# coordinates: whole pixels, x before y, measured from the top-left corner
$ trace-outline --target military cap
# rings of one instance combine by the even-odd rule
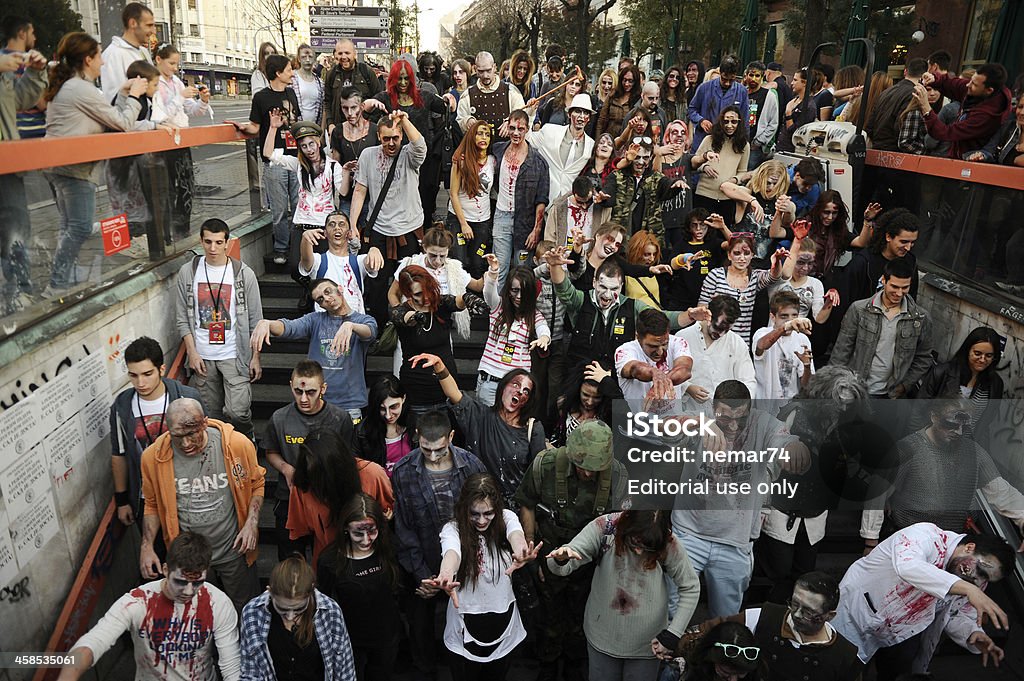
[[[293,137],[297,140],[308,136],[323,137],[323,132],[321,127],[315,123],[310,121],[298,121],[292,125],[290,130]]]
[[[566,446],[570,458],[576,466],[588,471],[598,472],[606,470],[611,466],[612,458],[612,432],[608,425],[597,419],[584,422],[569,434]]]

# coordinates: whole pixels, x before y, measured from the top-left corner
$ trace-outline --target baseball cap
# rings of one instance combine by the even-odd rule
[[[569,456],[575,465],[587,471],[598,472],[606,470],[611,466],[612,458],[612,433],[610,427],[603,422],[595,419],[584,422],[569,434],[566,445]]]

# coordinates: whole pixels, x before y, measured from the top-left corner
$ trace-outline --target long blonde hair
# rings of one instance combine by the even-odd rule
[[[867,106],[868,115],[873,110],[878,97],[884,91],[893,86],[893,82],[891,77],[887,73],[879,71],[873,74],[867,94],[866,104],[865,105],[864,93],[853,99],[843,112],[842,116],[844,121],[856,124],[862,106]]]
[[[775,199],[787,193],[790,185],[790,181],[786,167],[780,160],[769,160],[761,164],[754,172],[748,185],[749,191],[763,196],[767,199]],[[770,192],[767,187],[768,179],[773,175],[778,175],[780,180]]]
[[[312,642],[314,634],[314,615],[316,607],[314,594],[315,576],[314,572],[304,558],[298,555],[292,555],[280,562],[273,568],[269,580],[269,588],[271,596],[293,599],[309,598],[311,603],[298,618],[294,629],[296,644],[304,648]]]

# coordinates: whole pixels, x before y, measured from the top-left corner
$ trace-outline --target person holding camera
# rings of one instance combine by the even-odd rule
[[[545,450],[535,457],[514,498],[520,505],[519,514],[527,540],[553,548],[567,544],[595,518],[605,513],[619,510],[626,498],[626,468],[612,457],[612,430],[600,420],[589,420],[570,432],[565,447]],[[554,681],[558,676],[558,660],[563,659],[563,678],[567,681],[581,680],[587,656],[582,624],[593,575],[593,564],[574,572],[567,578],[553,578],[543,562],[538,560],[534,583],[538,594],[543,617],[537,636],[537,648],[541,671],[537,681]]]

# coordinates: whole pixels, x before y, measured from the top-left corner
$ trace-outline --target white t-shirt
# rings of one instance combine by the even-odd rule
[[[665,358],[659,363],[654,362],[644,353],[639,341],[634,340],[619,347],[615,355],[615,368],[619,384],[625,399],[630,403],[631,407],[641,405],[651,387],[652,382],[622,377],[622,371],[626,364],[634,360],[657,368],[666,372],[670,371],[677,359],[681,357],[691,357],[687,341],[675,335],[669,335],[669,343]],[[683,389],[681,385],[676,385],[675,390],[675,400],[682,400]]]
[[[752,339],[753,359],[757,384],[755,399],[770,399],[787,400],[796,396],[800,388],[800,379],[804,373],[803,365],[795,353],[811,347],[810,339],[804,334],[795,331],[783,336],[759,357],[756,352],[756,347],[759,340],[772,331],[774,327],[765,327],[756,331]],[[814,374],[813,363],[810,370]]]
[[[315,78],[307,82],[302,76],[295,76],[298,82],[299,90],[300,112],[302,116],[301,120],[317,122],[316,117],[320,96],[320,87]]]
[[[153,444],[160,434],[167,430],[165,415],[165,410],[169,402],[165,388],[165,394],[153,400],[145,400],[136,394],[131,404],[134,421],[134,435],[136,440],[145,447]]]
[[[236,355],[235,337],[236,307],[234,289],[233,269],[230,260],[223,266],[218,267],[206,265],[206,256],[202,256],[195,272],[193,287],[197,327],[193,332],[197,351],[203,360],[221,360],[234,359]],[[211,332],[211,326],[216,323],[224,323],[224,335],[223,342],[209,342],[216,332]]]
[[[503,178],[498,188],[496,210],[508,212],[514,212],[515,206],[515,187],[517,178],[522,165],[513,165],[509,163],[510,156],[507,152],[501,161],[503,165]]]
[[[450,521],[441,529],[440,536],[442,558],[450,549],[460,555],[461,560],[475,560],[481,565],[475,585],[465,584],[458,589],[459,608],[455,609],[449,599],[444,640],[446,647],[453,652],[470,660],[483,661],[498,659],[508,654],[527,636],[517,609],[511,578],[504,573],[511,563],[510,553],[503,551],[497,556],[488,551],[481,537],[479,553],[474,557],[461,556],[461,545],[458,530],[454,521]],[[464,625],[463,615],[494,613],[504,613],[511,606],[513,610],[511,620],[496,649],[487,657],[477,657],[465,649],[465,642],[474,640]],[[506,509],[503,513],[507,538],[517,531],[522,531],[522,526],[516,514]],[[493,641],[479,641],[484,645]]]
[[[344,295],[349,307],[355,312],[365,315],[365,305],[360,281],[365,285],[365,277],[376,277],[377,272],[371,273],[366,270],[365,263],[366,255],[357,255],[356,260],[359,272],[354,272],[350,264],[350,258],[346,256],[338,256],[328,252],[323,254],[314,253],[312,267],[307,270],[299,266],[300,275],[316,278],[323,257],[328,257],[328,264],[324,277],[336,282]],[[319,305],[315,304],[315,312],[324,311]]]
[[[782,280],[769,288],[769,300],[779,290],[789,290],[796,294],[800,301],[800,316],[807,318],[816,317],[824,307],[824,290],[822,282],[815,277],[807,276],[803,284],[797,287],[792,284],[792,280]]]
[[[136,666],[135,680],[144,681],[214,681],[219,678],[229,681],[237,681],[240,677],[240,658],[237,615],[230,599],[219,589],[208,583],[199,588],[195,596],[186,603],[175,603],[161,593],[162,579],[138,586],[120,597],[92,629],[72,646],[89,648],[96,660],[115,645],[123,633],[128,632],[133,643]]]
[[[480,191],[475,197],[469,197],[464,190],[464,185],[460,187],[458,196],[465,218],[467,222],[485,222],[491,218],[490,191],[494,180],[495,168],[495,158],[489,155],[479,171],[480,185]],[[454,210],[450,200],[448,210],[454,214]]]

